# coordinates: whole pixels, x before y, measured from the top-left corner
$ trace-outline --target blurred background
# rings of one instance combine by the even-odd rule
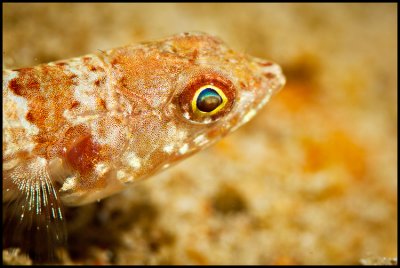
[[[379,257],[396,257],[397,251],[397,16],[397,4],[159,4],[24,4],[3,4],[3,68],[18,68],[82,55],[131,43],[150,40],[185,31],[202,31],[219,36],[235,50],[274,61],[281,65],[287,78],[287,84],[253,120],[215,145],[168,170],[120,194],[95,204],[67,210],[69,241],[63,263],[111,264],[358,264]]]

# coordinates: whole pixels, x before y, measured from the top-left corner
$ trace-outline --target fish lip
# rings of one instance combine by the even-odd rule
[[[243,92],[248,92],[249,95],[253,95],[252,100],[235,107],[235,109],[240,109],[241,111],[238,115],[234,116],[240,120],[236,125],[229,130],[229,132],[234,131],[251,120],[266,105],[272,97],[280,91],[284,86],[286,82],[286,78],[283,73],[282,68],[277,64],[273,62],[249,56],[256,65],[255,75],[261,82],[260,86],[254,87],[249,90],[243,91],[242,90],[241,97],[248,98],[243,96]],[[227,121],[233,120],[233,118],[229,118]]]
[[[268,79],[273,79],[278,81],[277,86],[274,90],[274,93],[278,92],[286,83],[286,78],[284,74],[280,65],[273,61],[251,56],[248,56],[249,60],[257,65],[259,71],[261,75],[262,76]],[[275,77],[271,77],[272,74]]]
[[[282,90],[282,89],[285,85],[287,80],[285,75],[283,73],[281,66],[275,63],[274,69],[275,68],[276,81],[276,85],[274,91],[273,89],[272,95],[274,95]]]
[[[252,57],[254,62],[258,65],[258,69],[259,75],[263,84],[259,89],[253,89],[260,92],[257,99],[264,105],[269,99],[271,97],[280,92],[286,83],[286,78],[282,70],[281,66],[276,63],[272,61]]]

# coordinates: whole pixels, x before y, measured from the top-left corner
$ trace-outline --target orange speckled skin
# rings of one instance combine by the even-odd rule
[[[40,174],[46,174],[64,203],[68,205],[80,205],[100,199],[119,191],[134,181],[147,177],[206,147],[249,120],[285,82],[279,66],[271,62],[234,52],[217,38],[204,33],[184,33],[156,41],[127,46],[87,56],[16,70],[3,70],[3,191],[5,199],[14,199],[22,189],[21,184],[25,177],[31,187],[41,179]],[[191,102],[196,89],[208,84],[216,86],[224,92],[228,99],[227,105],[215,115],[202,117],[191,110]]]

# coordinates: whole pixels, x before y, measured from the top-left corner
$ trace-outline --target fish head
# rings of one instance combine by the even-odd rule
[[[68,162],[75,163],[82,153],[85,157],[93,154],[95,158],[86,157],[89,162],[90,171],[84,179],[81,171],[77,178],[81,181],[96,181],[96,184],[81,183],[82,187],[65,187],[64,202],[72,204],[81,204],[102,198],[120,190],[126,185],[151,176],[206,148],[250,120],[285,83],[285,79],[279,66],[269,61],[256,58],[234,51],[218,38],[204,33],[184,33],[159,40],[118,48],[102,54],[108,74],[108,91],[105,106],[109,111],[90,125],[89,136],[74,144],[67,150]],[[91,185],[102,185],[100,190],[93,190]],[[83,166],[79,161],[75,166]]]
[[[174,47],[174,51],[185,58],[191,59],[191,66],[182,70],[177,77],[170,101],[164,108],[164,114],[174,119],[166,121],[174,121],[174,128],[179,129],[188,139],[175,143],[177,135],[169,137],[172,142],[168,143],[168,135],[164,146],[178,148],[174,151],[175,157],[180,159],[191,153],[204,149],[229,133],[237,129],[248,121],[267,103],[270,98],[284,86],[285,78],[279,65],[270,61],[261,59],[237,52],[231,49],[219,38],[204,33],[191,33],[175,38],[170,46]]]

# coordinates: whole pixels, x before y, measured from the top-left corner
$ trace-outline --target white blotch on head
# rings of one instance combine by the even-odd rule
[[[187,135],[186,131],[182,130],[178,130],[180,131],[177,131],[176,135],[176,139],[179,141],[181,141],[185,139]]]
[[[176,126],[174,125],[170,125],[168,128],[167,132],[167,136],[170,137],[174,136],[176,133]]]
[[[71,177],[68,177],[65,181],[63,185],[60,190],[63,191],[67,191],[73,189],[76,185],[77,180],[75,176]]]
[[[241,101],[242,105],[246,105],[247,103],[251,103],[253,102],[255,97],[254,93],[246,91],[242,91],[242,92],[240,96],[240,103]]]
[[[98,163],[97,165],[96,163],[95,170],[99,176],[101,176],[105,174],[105,173],[109,171],[109,167],[106,164],[102,163]]]
[[[129,183],[133,182],[134,179],[133,176],[132,176],[128,174],[124,171],[120,170],[118,170],[116,175],[118,180],[123,183]]]
[[[117,174],[117,179],[120,180],[126,176],[126,172],[122,171],[123,170],[118,170],[116,176]]]
[[[203,121],[203,123],[207,124],[212,122],[212,119],[210,118],[205,118]]]
[[[171,121],[169,124],[168,122],[168,128],[166,134],[169,140],[172,140],[177,142],[181,141],[186,138],[187,134],[186,131],[178,129]]]
[[[48,162],[45,158],[41,157],[38,157],[36,161],[36,164],[42,167],[46,166]]]
[[[165,169],[169,167],[170,165],[168,162],[166,165],[165,163],[162,167],[162,169]]]
[[[135,153],[131,152],[127,154],[125,158],[127,164],[134,169],[139,169],[141,166],[140,160],[136,155]]]
[[[204,136],[206,135],[202,134],[198,136],[193,140],[195,144],[198,144],[196,145],[201,146],[207,143],[208,141],[208,139]]]
[[[165,136],[166,144],[163,149],[163,151],[169,154],[173,153],[176,147],[185,142],[185,138],[186,140],[188,133],[184,130],[178,129],[171,121],[168,125]]]
[[[255,109],[251,109],[243,118],[243,123],[246,123],[255,116],[256,112],[256,110]]]
[[[184,112],[186,113],[183,113],[183,116],[187,119],[189,120],[190,118],[190,116],[188,112]]]
[[[164,145],[163,151],[169,154],[173,152],[174,147],[173,144],[169,144],[165,146]]]
[[[188,144],[184,144],[179,150],[180,155],[181,154],[185,154],[188,150],[189,148]]]
[[[256,109],[256,110],[260,109],[268,102],[271,97],[271,94],[270,93],[266,95],[263,99],[258,105]]]

